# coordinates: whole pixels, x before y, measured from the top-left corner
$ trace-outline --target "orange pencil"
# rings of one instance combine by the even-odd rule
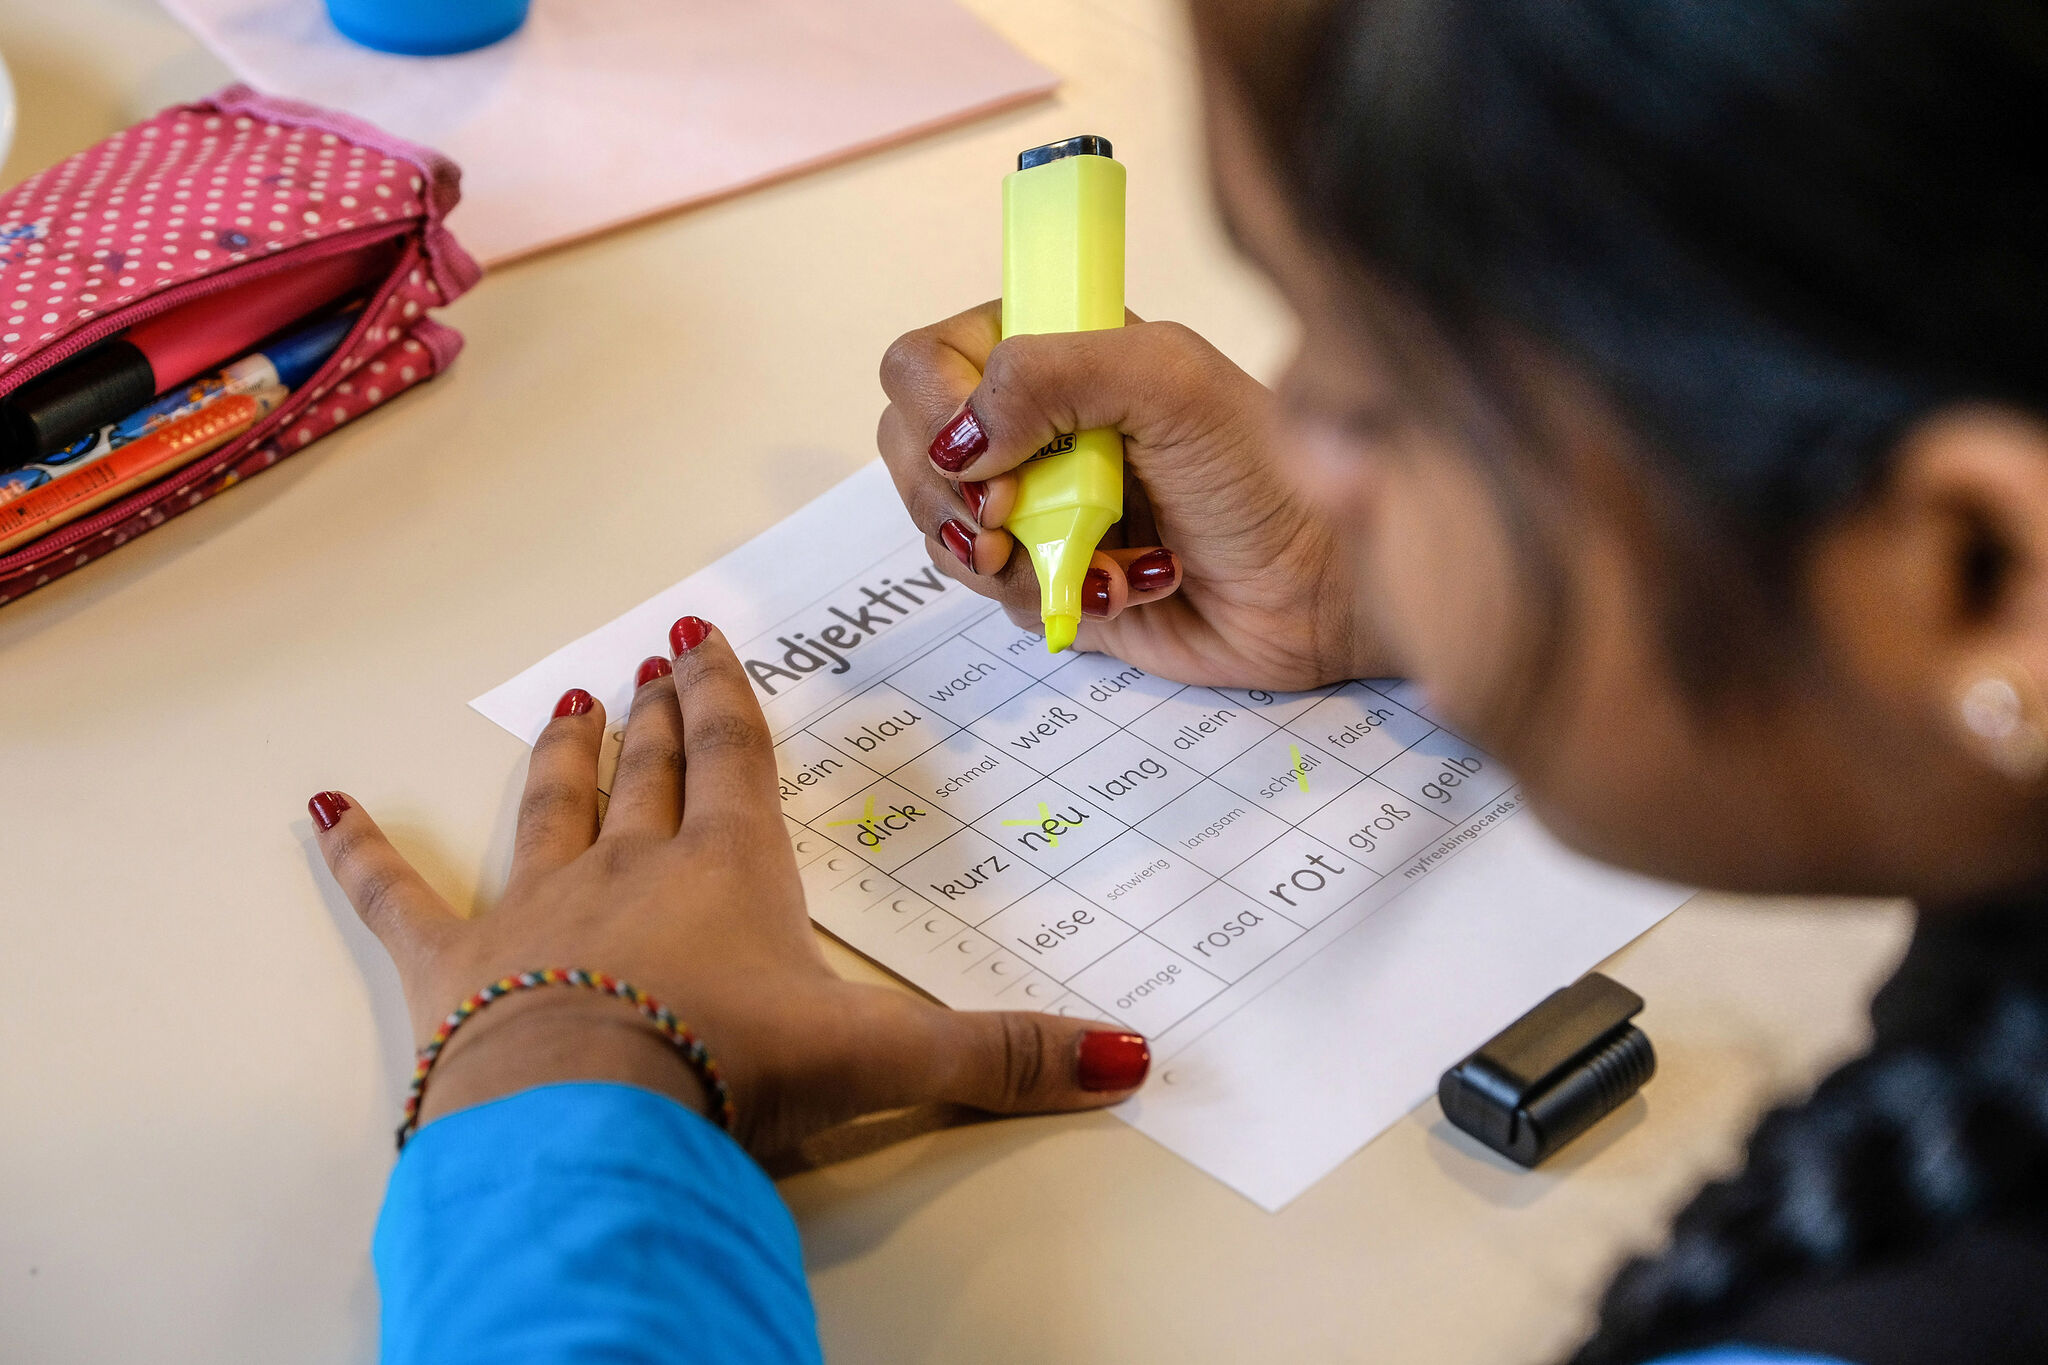
[[[170,473],[216,449],[247,430],[287,395],[283,387],[271,386],[265,389],[224,397],[202,409],[127,444],[0,507],[0,552],[8,551],[99,508],[144,483]]]

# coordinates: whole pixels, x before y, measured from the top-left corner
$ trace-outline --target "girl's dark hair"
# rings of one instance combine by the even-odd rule
[[[1197,0],[1205,47],[1242,90],[1307,227],[1415,297],[1482,378],[1502,373],[1486,345],[1504,327],[1560,353],[1613,398],[1651,458],[1664,524],[1670,641],[1687,680],[1704,685],[1728,667],[1734,602],[1762,604],[1740,623],[1746,644],[1797,615],[1787,578],[1811,532],[1881,480],[1900,433],[1937,404],[1973,397],[2048,412],[2048,143],[2029,130],[2048,124],[2048,9],[2031,0],[1557,0]],[[1497,396],[1508,412],[1522,406],[1504,381]]]
[[[1208,57],[1240,93],[1307,230],[1419,304],[1508,413],[1522,407],[1489,345],[1504,331],[1554,352],[1610,396],[1634,433],[1665,524],[1668,634],[1683,675],[1725,668],[1767,630],[1798,619],[1791,574],[1816,532],[1882,481],[1904,430],[1939,405],[1978,399],[2048,415],[2048,6],[2037,0],[1268,0],[1196,0],[1197,29]],[[1895,1258],[2001,1206],[2042,1214],[2048,1190],[2048,902],[2038,897],[1929,931],[1871,1053],[1759,1127],[1743,1173],[1704,1192],[1678,1220],[1670,1248],[1617,1278],[1580,1365],[1640,1360],[1724,1325],[1771,1286]],[[1731,638],[1728,601],[1755,605]]]

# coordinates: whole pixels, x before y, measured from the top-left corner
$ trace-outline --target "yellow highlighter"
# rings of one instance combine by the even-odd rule
[[[1002,308],[1002,336],[1106,329],[1124,325],[1125,168],[1112,158],[1107,138],[1078,136],[1024,151],[1003,183],[1004,241]],[[1048,650],[1056,653],[1073,645],[1080,620],[1082,585],[1094,551],[1123,511],[1123,441],[1118,430],[1103,428],[1058,435],[1017,469],[1018,501],[1004,525],[1029,553],[1041,586],[1043,622]]]

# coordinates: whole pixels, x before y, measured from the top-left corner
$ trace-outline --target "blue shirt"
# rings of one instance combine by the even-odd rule
[[[407,1145],[391,1178],[372,1248],[383,1304],[382,1360],[392,1365],[484,1360],[680,1365],[702,1362],[819,1365],[821,1355],[794,1222],[766,1175],[733,1141],[708,1121],[667,1097],[619,1083],[572,1083],[543,1086],[448,1115],[422,1128]]]
[[[383,1301],[382,1359],[388,1365],[437,1365],[453,1361],[514,1360],[533,1365],[602,1360],[609,1365],[693,1365],[697,1362],[822,1365],[795,1224],[764,1172],[713,1124],[665,1096],[617,1083],[569,1083],[539,1087],[449,1115],[421,1129],[408,1144],[391,1178],[372,1249]],[[1815,1357],[1733,1347],[1668,1359],[1661,1365],[1841,1365]]]

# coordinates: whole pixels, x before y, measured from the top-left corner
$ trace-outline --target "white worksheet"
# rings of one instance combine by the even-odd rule
[[[1435,1091],[1438,1075],[1551,991],[1565,985],[1675,909],[1688,890],[1617,873],[1564,851],[1520,807],[1519,791],[1497,760],[1439,724],[1426,700],[1401,681],[1356,681],[1299,694],[1181,686],[1100,654],[1047,654],[1043,641],[934,568],[878,462],[738,550],[476,699],[475,709],[531,743],[563,690],[579,685],[602,697],[617,735],[639,659],[663,650],[671,621],[693,613],[720,626],[745,660],[776,740],[784,819],[816,924],[898,976],[953,1008],[1041,1010],[1118,1022],[1150,1037],[1155,1063],[1147,1086],[1115,1113],[1269,1210],[1281,1207]]]

